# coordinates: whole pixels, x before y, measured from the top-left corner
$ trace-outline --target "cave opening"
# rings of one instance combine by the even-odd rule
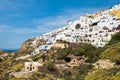
[[[64,59],[66,62],[70,62],[71,60],[71,58],[67,57]]]

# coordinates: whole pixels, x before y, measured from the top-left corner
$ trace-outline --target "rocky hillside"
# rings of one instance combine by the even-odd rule
[[[28,54],[34,51],[35,51],[35,49],[39,47],[41,45],[45,44],[45,40],[43,39],[37,39],[36,37],[34,38],[29,39],[23,43],[20,49],[20,51],[26,51]],[[34,44],[34,45],[33,46],[33,44]]]
[[[18,58],[18,57],[28,55],[26,54],[21,54],[24,52],[9,53],[5,53],[1,51],[0,56],[0,66],[1,64],[0,71],[0,79],[3,80],[45,80],[97,80],[119,80],[120,78],[120,33],[117,33],[113,35],[111,40],[108,43],[108,44],[101,48],[98,48],[90,44],[84,43],[76,44],[70,43],[69,42],[68,47],[62,48],[52,48],[45,54],[43,53],[30,56],[24,59],[15,59]],[[25,69],[25,62],[29,62],[32,63],[31,60],[34,62],[42,63],[42,66],[38,66],[38,70],[34,72],[32,72],[26,71],[24,74]],[[21,75],[23,76],[18,76],[18,74]],[[25,73],[29,72],[30,73],[26,74]],[[17,75],[12,75],[13,73]]]

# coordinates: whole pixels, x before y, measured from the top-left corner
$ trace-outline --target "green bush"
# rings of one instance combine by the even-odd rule
[[[120,68],[116,67],[113,68],[108,70],[102,69],[97,70],[92,73],[87,75],[85,78],[85,80],[120,80]]]
[[[90,64],[82,64],[80,65],[79,65],[78,69],[80,74],[83,75],[81,74],[86,74],[89,70],[93,68],[94,67]]]
[[[115,44],[120,42],[120,32],[117,33],[112,36],[112,38],[107,45],[110,45]]]
[[[87,59],[86,62],[90,62],[91,63],[95,62],[99,59],[99,55],[107,48],[97,48],[93,46],[90,44],[78,44],[80,45],[76,48],[72,48],[70,47],[62,49],[59,49],[57,53],[57,59],[60,59],[61,60],[66,58],[68,54],[74,54],[76,56],[81,56],[86,55],[84,56],[88,58]]]
[[[86,62],[95,62],[98,58],[100,54],[99,52],[98,54],[99,48],[97,48],[93,46],[90,44],[81,44],[83,45],[78,45],[80,46],[72,51],[74,51],[74,55],[79,56],[85,55],[87,58]]]
[[[35,55],[31,57],[33,61],[37,61],[41,58],[40,54],[36,54],[38,55]]]
[[[72,49],[69,47],[68,48],[60,49],[58,50],[57,55],[57,59],[61,59],[59,60],[64,59],[66,58],[68,54],[70,54]]]
[[[102,59],[108,59],[114,62],[119,62],[120,60],[120,45],[116,46],[113,46],[105,50],[100,56]]]
[[[81,56],[85,54],[85,48],[80,46],[81,47],[79,47],[76,49],[74,49],[74,55],[79,56]]]
[[[50,72],[52,72],[56,71],[56,69],[54,63],[50,61],[47,61],[45,64],[45,65]]]
[[[80,74],[78,74],[76,75],[74,80],[84,80],[84,76]]]
[[[65,69],[62,73],[63,78],[64,76],[64,80],[73,80],[72,77],[71,72],[70,71],[66,69],[66,71]]]

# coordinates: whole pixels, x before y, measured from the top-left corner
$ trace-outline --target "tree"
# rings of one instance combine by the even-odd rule
[[[85,55],[87,58],[87,62],[94,62],[94,61],[96,57],[95,55],[96,55],[95,51],[98,49],[90,44],[82,44],[80,45],[79,46],[79,47],[75,49],[74,48],[74,53],[76,56],[80,56]]]
[[[68,54],[70,54],[72,49],[69,47],[68,48],[60,49],[58,50],[57,55],[57,59],[65,59],[66,58]]]

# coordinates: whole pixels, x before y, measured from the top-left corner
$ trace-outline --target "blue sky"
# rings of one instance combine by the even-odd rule
[[[74,20],[78,18],[86,13],[92,13],[105,9],[112,7],[114,5],[119,3],[120,1],[118,0],[0,0],[0,49],[18,49],[24,41],[32,37],[39,36],[44,33],[65,25],[68,20]]]

